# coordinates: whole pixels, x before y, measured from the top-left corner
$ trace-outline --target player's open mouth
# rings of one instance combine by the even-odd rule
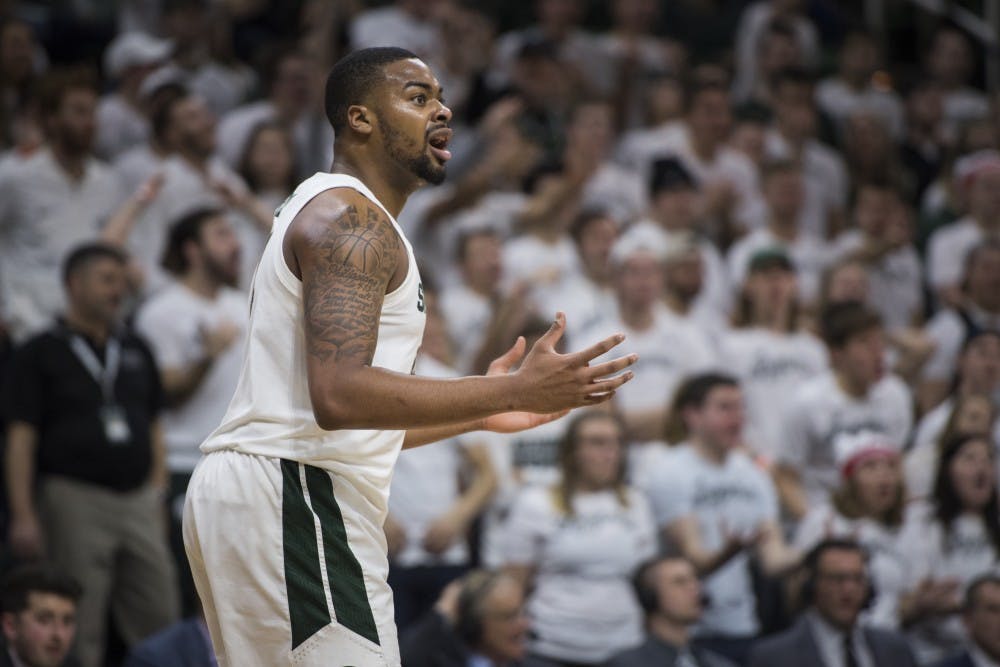
[[[445,128],[441,128],[430,133],[428,137],[428,142],[432,153],[439,161],[444,162],[448,161],[452,156],[451,152],[447,150],[447,146],[452,136],[452,130]]]

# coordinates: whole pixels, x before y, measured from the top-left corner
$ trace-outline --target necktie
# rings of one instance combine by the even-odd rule
[[[849,632],[844,638],[844,667],[861,667],[855,652],[851,634]]]

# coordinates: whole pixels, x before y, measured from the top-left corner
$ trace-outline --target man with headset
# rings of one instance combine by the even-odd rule
[[[862,547],[853,540],[828,539],[819,543],[804,559],[806,578],[802,590],[804,613],[798,622],[785,632],[758,642],[751,651],[749,667],[770,667],[774,665],[807,665],[819,667],[916,667],[916,662],[904,638],[898,633],[858,625],[858,617],[872,598],[867,565],[867,555]]]
[[[502,571],[474,570],[446,587],[432,610],[402,635],[400,643],[402,662],[406,667],[516,667],[525,657],[528,622],[524,610],[524,590],[518,580]]]
[[[730,661],[710,651],[691,645],[689,631],[701,618],[706,597],[703,592],[694,567],[691,562],[681,556],[666,556],[649,561],[639,567],[633,579],[636,595],[646,614],[647,626],[647,638],[640,646],[618,654],[607,663],[606,667],[733,667]]]

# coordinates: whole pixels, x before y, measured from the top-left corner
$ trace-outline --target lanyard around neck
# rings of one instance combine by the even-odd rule
[[[104,365],[98,358],[94,351],[80,335],[74,334],[70,337],[70,348],[101,388],[105,404],[114,404],[114,386],[119,371],[121,359],[121,344],[115,337],[109,338],[107,345]]]

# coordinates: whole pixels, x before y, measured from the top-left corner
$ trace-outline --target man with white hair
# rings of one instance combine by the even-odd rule
[[[631,439],[641,441],[658,439],[674,390],[687,375],[710,368],[715,362],[715,355],[699,330],[670,311],[664,303],[665,262],[669,252],[669,243],[661,230],[644,225],[629,230],[616,242],[611,251],[616,308],[590,326],[572,336],[571,347],[604,331],[621,331],[626,334],[624,354],[638,353],[639,357],[634,381],[619,390],[615,399],[617,407],[625,417]]]
[[[928,281],[938,296],[947,304],[956,305],[960,300],[960,281],[968,254],[977,245],[985,239],[1000,233],[1000,150],[980,150],[960,159],[955,163],[954,174],[955,181],[964,198],[968,212],[966,216],[934,233],[929,240],[927,263]]]

